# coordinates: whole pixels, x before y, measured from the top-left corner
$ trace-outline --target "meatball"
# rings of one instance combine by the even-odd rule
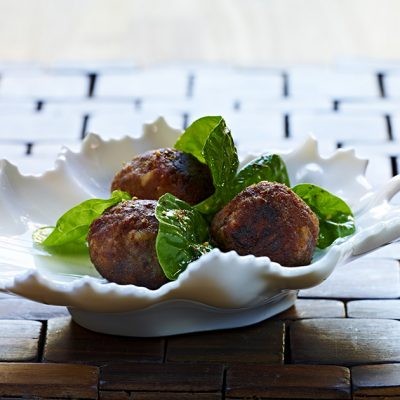
[[[304,201],[285,185],[264,181],[246,188],[216,214],[211,223],[211,233],[212,241],[223,251],[235,250],[240,255],[268,256],[271,260],[286,266],[296,266],[309,264],[316,246],[319,230],[319,224],[316,216]]]
[[[155,216],[156,200],[140,200],[136,199],[122,202],[108,210],[91,224],[88,235],[89,253],[92,262],[100,274],[110,281],[122,284],[131,284],[156,289],[168,281],[159,264],[155,247],[155,242],[158,230],[158,222]]]
[[[137,156],[123,167],[115,176],[111,186],[111,190],[119,189],[127,192],[134,196],[143,199],[157,199],[165,193],[170,193],[192,205],[197,204],[211,195],[214,190],[212,179],[208,166],[202,163],[190,154],[180,151],[168,148],[153,150]]]

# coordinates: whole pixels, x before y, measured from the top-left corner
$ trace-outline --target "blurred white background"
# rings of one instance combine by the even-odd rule
[[[331,63],[339,58],[348,57],[365,57],[389,60],[400,59],[400,0],[394,0],[60,0],[0,0],[0,62],[17,61],[33,61],[48,64],[70,61],[132,61],[139,65],[146,65],[166,61],[219,61],[241,65],[262,65],[300,63]]]

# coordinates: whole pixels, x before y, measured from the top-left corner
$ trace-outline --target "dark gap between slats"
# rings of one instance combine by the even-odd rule
[[[379,93],[380,97],[385,98],[386,96],[385,86],[384,81],[384,74],[382,73],[378,73],[377,76],[378,81],[378,85]]]
[[[227,368],[225,365],[223,369],[222,379],[221,396],[221,400],[225,400],[226,396],[227,378]]]
[[[349,318],[348,315],[348,302],[353,300],[351,299],[346,299],[348,300],[344,300],[342,301],[344,308],[345,315],[344,318]]]
[[[339,100],[335,99],[337,100],[333,100],[333,111],[337,112],[338,110],[339,112],[339,104],[340,104]]]
[[[87,75],[89,80],[89,84],[87,96],[90,98],[93,97],[96,83],[97,78],[97,74],[95,73],[90,73]]]
[[[189,114],[188,112],[184,112],[182,115],[183,121],[182,119],[182,124],[183,130],[186,130],[187,126],[188,128],[189,118]]]
[[[165,364],[166,362],[168,346],[168,340],[166,337],[164,340],[163,352],[163,356],[162,363]]]
[[[34,145],[32,142],[28,142],[24,145],[26,146],[25,153],[25,155],[29,155],[28,156],[32,154],[32,150]]]
[[[385,115],[384,118],[385,118],[387,130],[388,138],[389,141],[393,141],[393,133],[391,119],[390,115]]]
[[[80,135],[82,140],[86,137],[87,131],[86,133],[89,119],[89,115],[87,114],[83,116],[82,127],[81,131],[81,135]]]
[[[39,112],[43,110],[44,102],[43,100],[37,100],[35,109],[38,113]]]
[[[290,330],[290,322],[286,322],[285,324],[284,339],[284,364],[290,364],[292,359],[291,351]]]
[[[134,107],[136,111],[140,111],[142,108],[142,106],[143,102],[141,98],[136,98],[134,101]]]
[[[191,98],[193,97],[194,87],[195,80],[195,76],[192,72],[190,75],[189,73],[187,84],[187,89],[186,94],[187,98]]]
[[[287,73],[285,72],[282,73],[283,83],[283,97],[289,97],[289,78]]]
[[[289,116],[290,115],[286,114],[284,116],[284,136],[285,138],[289,138],[290,136],[290,125]]]
[[[391,156],[390,159],[392,172],[392,176],[395,176],[399,174],[398,164],[397,161],[397,157],[395,156]]]
[[[350,368],[352,367],[348,368],[349,375],[350,389],[349,387],[350,391],[350,399],[354,399],[355,398],[354,395],[353,381],[352,372],[352,368]],[[368,397],[367,398],[368,400]]]
[[[37,358],[38,362],[42,362],[43,361],[44,351],[47,333],[47,320],[43,320],[42,322],[41,320],[42,326],[38,343],[38,353]]]

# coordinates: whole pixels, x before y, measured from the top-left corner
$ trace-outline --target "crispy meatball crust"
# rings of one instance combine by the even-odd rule
[[[155,242],[158,230],[158,222],[155,216],[156,200],[129,200],[118,204],[108,210],[91,224],[88,237],[89,250],[91,261],[102,276],[110,281],[122,284],[131,284],[156,289],[168,281],[159,264],[155,247]]]
[[[198,161],[195,157],[190,154],[168,148],[149,151],[137,156],[123,167],[115,176],[111,186],[111,190],[119,189],[127,192],[134,196],[143,199],[157,199],[165,193],[170,193],[192,205],[196,204],[207,198],[213,193],[214,189],[210,172],[208,166]]]
[[[316,216],[304,201],[285,185],[263,181],[257,184],[250,186],[237,195],[234,199],[218,212],[213,219],[211,226],[211,234],[213,242],[223,251],[235,250],[240,255],[268,256],[271,260],[286,266],[296,266],[309,264],[316,246],[319,230],[319,223]]]

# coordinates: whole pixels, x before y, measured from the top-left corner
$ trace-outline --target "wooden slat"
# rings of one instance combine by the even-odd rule
[[[324,68],[316,66],[310,67],[294,67],[289,71],[290,81],[290,92],[292,96],[299,98],[322,96],[339,99],[354,98],[374,99],[379,96],[378,89],[377,78],[372,72],[344,70],[329,68]]]
[[[396,399],[400,398],[400,364],[386,364],[382,365],[377,365],[357,366],[352,368],[352,378],[354,399],[358,400],[375,397],[382,399]]]
[[[32,361],[37,359],[38,355],[38,349],[42,325],[40,322],[34,321],[2,320],[0,320],[0,361]]]
[[[144,392],[140,393],[135,393],[133,399],[136,400],[158,400],[162,399],[163,400],[218,400],[222,399],[221,394],[219,393],[193,393],[188,392],[180,393],[175,392],[171,393],[163,392],[147,393]]]
[[[14,115],[0,115],[0,140],[5,143],[17,143],[36,142],[59,144],[65,144],[76,141],[80,139],[83,121],[82,117],[78,115],[71,115],[67,114],[53,115],[45,113],[33,113],[17,119]]]
[[[171,69],[147,68],[149,69],[139,69],[124,73],[117,73],[105,72],[98,77],[95,90],[95,98],[111,99],[136,98],[145,96],[175,99],[180,99],[186,95],[188,83],[188,72],[179,68],[175,70]]]
[[[223,380],[223,367],[219,365],[191,364],[127,364],[112,364],[102,367],[100,371],[100,386],[101,390],[113,390],[137,392],[215,392],[221,393]]]
[[[119,361],[146,362],[162,362],[164,354],[164,343],[162,339],[142,339],[100,334],[85,329],[72,322],[68,316],[67,318],[57,318],[48,320],[48,330],[44,352],[44,359],[48,362],[55,362],[78,363],[98,364],[106,362]]]
[[[4,98],[38,99],[49,98],[84,98],[88,93],[89,80],[87,76],[83,74],[78,74],[74,76],[50,74],[44,72],[34,73],[30,72],[26,73],[17,73],[6,73],[2,78],[2,84],[0,90],[0,95]]]
[[[355,146],[359,143],[366,143],[378,145],[386,143],[389,139],[386,122],[384,117],[380,115],[375,115],[361,116],[356,114],[326,113],[310,113],[294,112],[290,119],[290,134],[295,138],[302,138],[306,137],[311,133],[321,142],[327,141],[340,142],[345,142]]]
[[[65,307],[57,306],[52,306],[43,304],[25,299],[10,297],[8,298],[0,299],[0,319],[17,319],[40,320],[46,320],[50,318],[65,316],[70,315]]]
[[[356,318],[375,318],[400,319],[400,300],[359,300],[357,301],[352,301],[347,303],[347,312],[349,317]]]
[[[335,366],[315,366],[293,365],[276,366],[266,365],[256,365],[246,366],[239,365],[231,367],[227,372],[226,385],[226,398],[258,398],[307,399],[311,398],[320,399],[350,399],[350,373],[347,368]]]
[[[384,298],[396,298],[400,296],[400,283],[399,266],[398,261],[381,258],[377,259],[369,258],[364,258],[349,264],[337,267],[329,278],[321,284],[312,288],[300,291],[300,297],[331,298],[361,299]]]
[[[169,338],[167,344],[167,349],[166,358],[167,362],[211,362],[234,363],[241,362],[278,364],[283,362],[284,354],[284,323],[277,321],[268,321],[250,327],[225,331],[221,331],[206,333],[200,333]]]
[[[99,391],[99,400],[129,400],[130,398],[131,397],[129,392],[121,391]]]
[[[36,398],[37,395],[41,398],[68,398],[97,399],[98,391],[98,370],[96,367],[80,365],[53,364],[7,363],[9,364],[0,364],[0,396],[20,396],[26,398]]]
[[[280,319],[284,319],[293,320],[309,318],[340,318],[345,317],[345,310],[343,302],[332,300],[297,299],[295,305],[290,308],[284,312],[277,315],[275,318]]]
[[[197,71],[193,86],[193,94],[195,98],[201,98],[206,99],[210,97],[210,93],[213,93],[221,98],[231,98],[232,96],[237,99],[245,98],[246,99],[256,99],[260,102],[265,102],[265,100],[278,99],[282,97],[284,84],[281,71],[264,69],[244,71],[236,69],[222,68],[219,70],[215,69],[210,71],[203,70]]]
[[[400,362],[400,321],[377,319],[311,319],[292,322],[290,326],[291,355],[293,363],[347,365],[392,362]]]

